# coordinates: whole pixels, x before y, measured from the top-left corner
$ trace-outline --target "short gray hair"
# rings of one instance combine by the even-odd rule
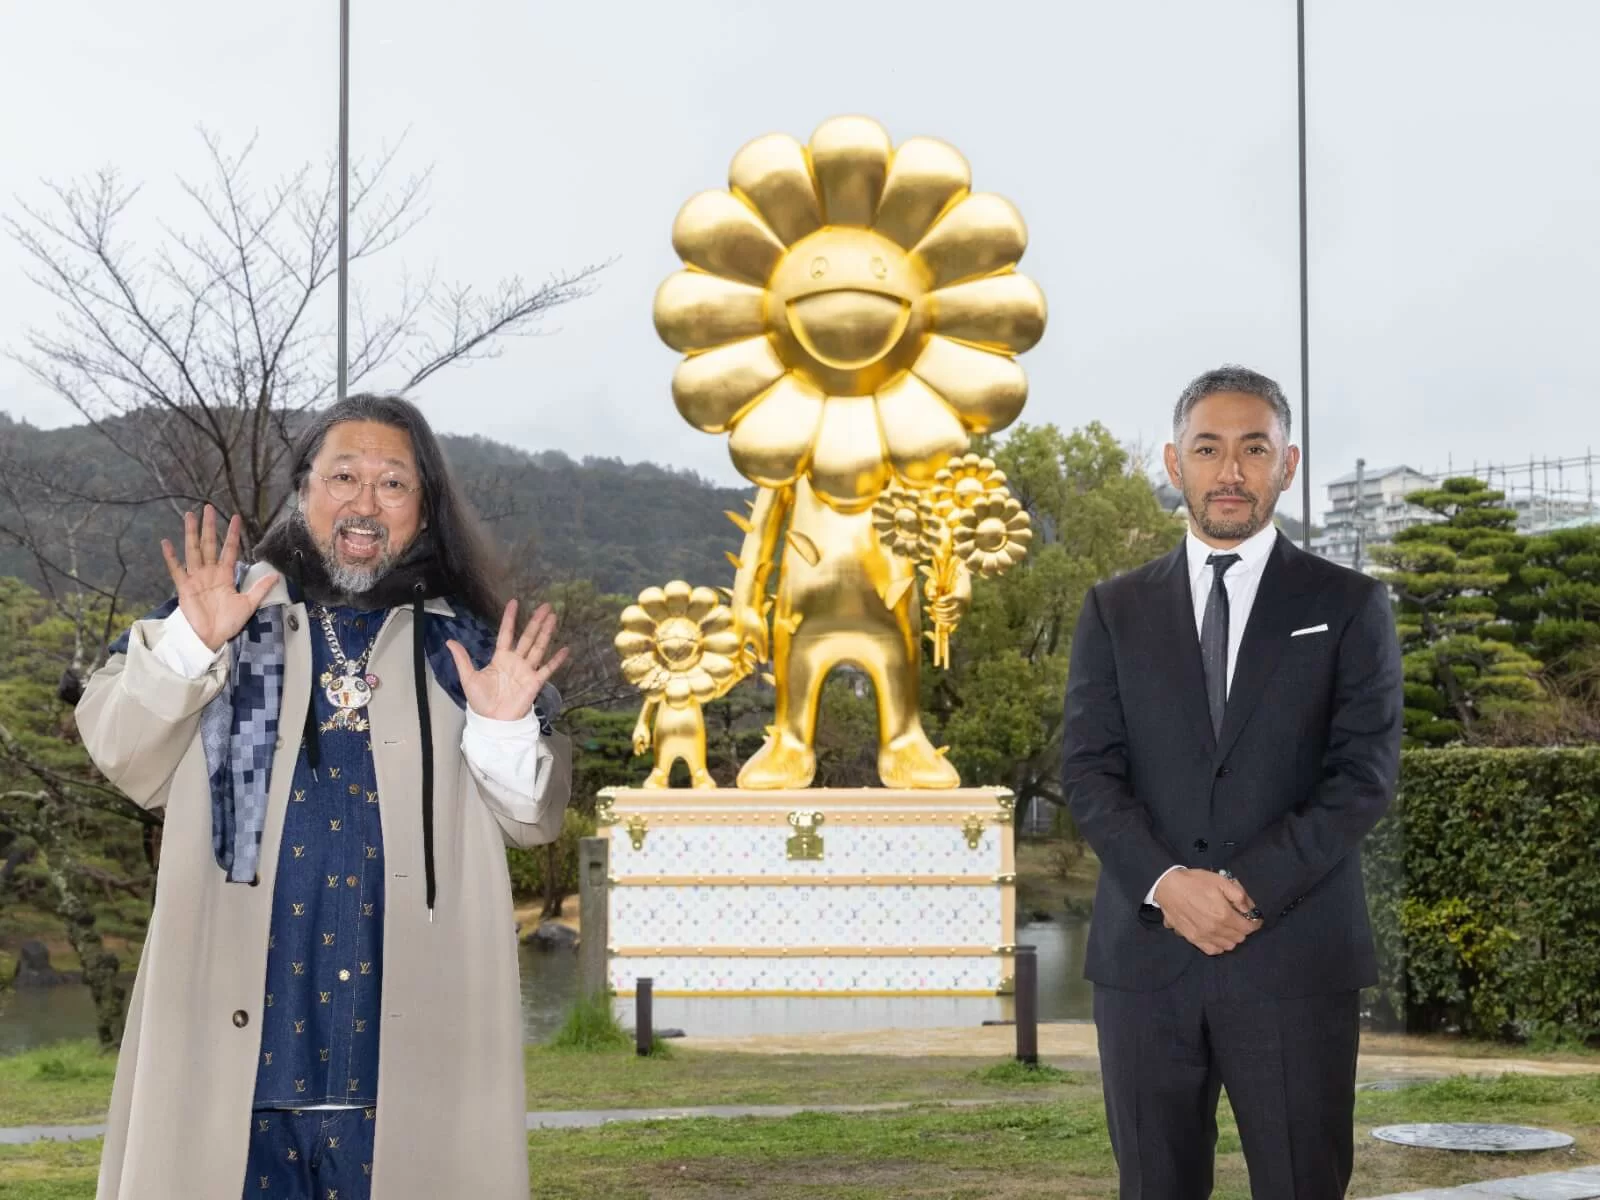
[[[1233,392],[1257,396],[1271,405],[1276,415],[1287,445],[1291,437],[1292,411],[1279,385],[1273,380],[1257,372],[1235,364],[1227,364],[1201,375],[1188,384],[1179,397],[1173,413],[1173,434],[1175,442],[1180,442],[1191,412],[1199,402],[1214,394]]]

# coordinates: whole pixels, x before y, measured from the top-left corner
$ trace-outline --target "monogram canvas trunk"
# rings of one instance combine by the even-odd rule
[[[649,977],[658,996],[905,995],[990,996],[1011,990],[1016,920],[1012,795],[1002,788],[912,791],[866,788],[751,791],[728,789],[608,789],[600,794],[601,835],[609,837],[609,983],[619,996],[634,995],[636,979]]]

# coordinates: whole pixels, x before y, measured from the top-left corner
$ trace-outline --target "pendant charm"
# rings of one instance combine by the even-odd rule
[[[336,677],[326,688],[325,693],[330,703],[336,708],[342,710],[358,710],[367,706],[371,699],[372,689],[366,678],[360,675],[349,674]]]

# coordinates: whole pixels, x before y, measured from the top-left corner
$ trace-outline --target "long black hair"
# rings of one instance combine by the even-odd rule
[[[320,453],[329,431],[337,424],[354,421],[375,422],[404,431],[408,435],[420,475],[426,527],[417,537],[428,539],[441,575],[448,582],[453,600],[493,627],[498,623],[502,609],[501,585],[505,568],[492,548],[474,508],[456,485],[442,447],[421,411],[412,402],[395,395],[358,393],[319,411],[297,440],[291,463],[291,485],[296,496],[302,496],[315,458]]]

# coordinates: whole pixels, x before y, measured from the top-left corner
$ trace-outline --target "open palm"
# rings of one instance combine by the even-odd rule
[[[446,644],[455,661],[465,697],[472,711],[485,718],[504,721],[519,720],[527,717],[544,685],[569,656],[565,646],[545,658],[558,620],[548,604],[540,606],[529,621],[520,638],[514,642],[517,600],[508,602],[500,627],[495,652],[490,662],[481,670],[474,668],[466,649],[453,639]]]
[[[183,614],[194,631],[211,650],[218,651],[244,628],[279,578],[276,573],[265,575],[246,592],[239,592],[235,580],[241,540],[241,523],[237,514],[230,520],[225,539],[218,550],[216,527],[216,510],[208,503],[199,521],[192,511],[185,514],[185,556],[181,564],[171,541],[163,538],[161,548]]]

